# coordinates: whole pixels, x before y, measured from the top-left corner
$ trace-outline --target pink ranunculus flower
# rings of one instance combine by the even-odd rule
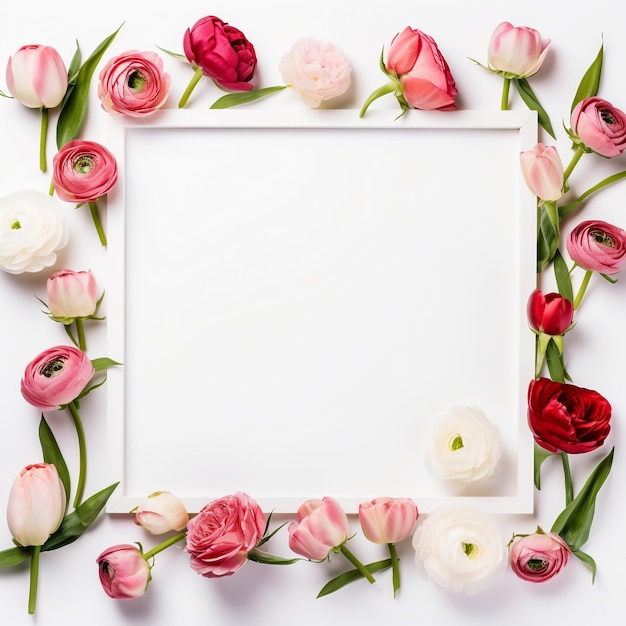
[[[189,521],[187,528],[186,550],[190,555],[190,566],[198,573],[206,577],[220,577],[232,575],[247,562],[248,555],[262,538],[266,523],[264,515],[260,507],[251,497],[244,493],[239,492],[213,501],[204,506],[198,514]]]
[[[330,551],[347,542],[349,531],[349,522],[346,514],[338,501],[330,497],[325,497],[321,499],[308,500],[299,507],[295,521],[288,526],[289,546],[292,551],[311,560],[323,560],[328,557]]]
[[[552,532],[546,534],[542,531],[534,534],[516,537],[510,545],[509,560],[513,572],[520,578],[526,581],[536,583],[544,582],[554,577],[569,561],[570,549],[566,542],[557,534]]]
[[[564,334],[572,324],[574,312],[573,303],[558,293],[553,293],[543,294],[540,289],[535,289],[530,296],[527,305],[527,312],[529,324],[534,331],[554,336]]]
[[[130,544],[119,544],[111,547],[101,553],[96,560],[99,570],[99,578],[104,591],[110,598],[124,600],[132,599],[142,596],[146,591],[151,578],[149,565],[138,548]]]
[[[575,142],[583,145],[586,149],[607,158],[620,156],[626,147],[626,113],[615,107],[607,101],[598,97],[590,97],[579,102],[573,110],[571,116],[571,132],[572,138]]]
[[[514,27],[510,22],[501,22],[492,33],[488,47],[488,56],[489,68],[502,74],[508,78],[522,78],[531,76],[539,71],[546,57],[550,40],[542,40],[541,36],[537,30],[527,27]]]
[[[306,37],[295,42],[291,49],[280,61],[279,69],[284,81],[298,93],[306,104],[312,108],[318,107],[322,102],[339,96],[347,91],[351,83],[351,64],[343,52],[335,44],[321,42],[314,38]]]
[[[159,55],[150,51],[130,50],[109,60],[99,73],[98,94],[102,108],[109,113],[134,117],[141,117],[154,113],[165,104],[169,91],[171,80],[170,75],[163,71],[163,61]]]
[[[156,535],[166,533],[174,530],[179,531],[183,530],[186,526],[189,520],[189,515],[184,505],[180,499],[172,493],[164,491],[158,491],[148,496],[146,500],[132,510],[135,524],[141,526],[151,533]]]
[[[15,480],[10,490],[7,508],[7,520],[9,529],[14,539],[22,546],[42,546],[50,535],[58,529],[64,517],[66,506],[66,493],[55,466],[46,462],[26,466]]]
[[[116,159],[108,149],[97,142],[77,139],[67,143],[58,151],[53,160],[53,185],[60,199],[68,202],[85,203],[94,202],[108,192],[117,182],[118,171]]]
[[[595,220],[588,220],[580,223],[572,230],[566,241],[566,247],[571,258],[581,267],[585,269],[609,275],[619,273],[626,262],[626,232],[622,229],[603,221]]]
[[[409,498],[400,498],[380,497],[368,502],[360,503],[358,511],[359,519],[363,532],[369,541],[376,543],[396,543],[403,540],[413,533],[418,515],[418,508],[414,501]]]
[[[27,365],[21,383],[21,392],[26,401],[45,412],[60,409],[74,400],[80,395],[94,374],[94,368],[86,353],[72,346],[66,345],[60,345],[48,349],[41,353]]]
[[[22,104],[30,108],[54,108],[60,104],[68,88],[68,73],[64,63],[58,52],[53,47],[42,45],[27,45],[22,47],[9,59],[6,70],[6,81],[9,92]]]
[[[528,187],[536,196],[545,201],[557,201],[562,195],[562,190],[564,182],[564,168],[556,147],[538,143],[533,149],[520,152],[520,162],[524,179]]]
[[[64,270],[55,271],[47,281],[47,304],[52,318],[68,324],[78,318],[88,318],[96,312],[98,301],[96,290],[96,282],[91,270],[85,271]]]

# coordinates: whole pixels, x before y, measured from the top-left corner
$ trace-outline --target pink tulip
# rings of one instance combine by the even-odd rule
[[[173,530],[180,531],[185,528],[189,520],[189,516],[187,511],[181,500],[173,494],[168,492],[160,491],[152,494],[141,504],[131,511],[135,514],[134,521],[136,525],[140,525],[151,533],[156,535],[166,533]]]
[[[106,594],[113,599],[127,600],[136,598],[144,594],[151,578],[149,565],[136,546],[128,544],[120,544],[111,547],[101,553],[96,559],[99,569],[99,576],[101,584]]]
[[[55,466],[47,463],[41,463],[26,466],[15,480],[10,491],[7,509],[7,522],[12,536],[22,546],[42,546],[50,535],[58,529],[64,517],[66,506],[66,493]]]
[[[520,153],[520,160],[523,176],[527,185],[536,196],[545,201],[556,201],[561,197],[564,180],[564,168],[557,150],[554,146],[548,146],[538,143],[534,148]]]
[[[53,273],[47,282],[48,308],[52,317],[68,324],[78,318],[87,318],[95,313],[98,300],[95,279],[91,271],[84,271],[60,270]]]
[[[499,72],[509,78],[520,78],[532,76],[540,69],[546,57],[550,40],[542,40],[538,31],[528,27],[514,27],[510,22],[502,22],[497,26],[492,35],[488,47],[488,59],[490,68]]]
[[[77,398],[84,389],[94,373],[93,365],[87,355],[82,351],[72,346],[62,345],[47,349],[41,353],[27,365],[21,383],[21,392],[27,402],[44,411],[50,411],[60,409]]]
[[[19,102],[30,108],[53,108],[60,104],[67,90],[68,84],[68,75],[67,70],[59,53],[52,47],[41,45],[27,45],[22,47],[9,59],[6,70],[6,82],[9,91]]]
[[[570,553],[570,549],[565,541],[557,534],[552,532],[547,534],[537,533],[517,538],[510,546],[509,561],[513,572],[520,578],[527,581],[537,583],[544,582],[552,578],[567,564]]]
[[[566,241],[566,247],[571,258],[581,267],[588,270],[610,275],[617,273],[621,270],[626,262],[626,232],[622,229],[602,221],[587,220],[577,225],[571,232]]]
[[[571,131],[574,136],[574,140],[582,143],[584,147],[604,157],[609,158],[620,156],[626,147],[626,114],[612,105],[607,101],[597,97],[590,97],[578,103],[571,114]]]
[[[312,560],[323,560],[329,555],[330,551],[345,543],[348,539],[349,525],[347,516],[338,501],[329,497],[325,497],[321,500],[308,500],[298,509],[296,520],[288,526],[289,540],[289,546],[294,552]]]
[[[359,505],[358,513],[362,530],[366,537],[374,543],[396,543],[402,541],[413,532],[418,515],[417,505],[410,498],[394,498],[382,497]]]
[[[549,335],[555,336],[565,333],[572,323],[574,311],[573,303],[569,300],[556,293],[549,293],[544,295],[539,289],[535,289],[530,295],[527,306],[527,313],[530,326],[537,332],[542,332]]]

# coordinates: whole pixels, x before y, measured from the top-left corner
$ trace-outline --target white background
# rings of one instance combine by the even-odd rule
[[[301,563],[283,569],[249,563],[231,579],[206,580],[192,572],[182,551],[175,547],[158,556],[148,594],[135,602],[122,603],[107,599],[99,585],[95,560],[100,551],[113,544],[142,541],[148,549],[155,541],[125,518],[104,517],[78,543],[42,557],[37,617],[26,616],[28,574],[26,566],[0,571],[3,624],[145,623],[163,625],[198,619],[218,624],[344,623],[349,620],[366,624],[463,623],[499,624],[519,618],[582,624],[599,618],[617,624],[623,616],[622,581],[624,504],[619,483],[625,471],[621,455],[624,439],[621,423],[626,405],[622,361],[626,340],[622,325],[625,293],[622,280],[614,286],[594,277],[574,331],[567,338],[567,368],[577,384],[599,390],[614,406],[613,430],[605,448],[589,458],[573,459],[575,486],[579,487],[598,458],[616,444],[613,472],[600,495],[591,537],[584,549],[595,558],[600,572],[592,587],[588,570],[575,560],[554,580],[540,587],[519,581],[508,571],[486,592],[470,598],[452,596],[420,578],[413,565],[410,545],[401,546],[403,584],[399,597],[393,601],[388,573],[373,586],[356,584],[320,601],[314,597],[326,580],[344,566],[337,558],[329,566]],[[494,27],[503,20],[534,27],[553,42],[547,62],[531,83],[553,120],[563,161],[568,162],[571,149],[562,127],[579,80],[605,38],[606,59],[600,95],[626,109],[626,89],[621,71],[626,50],[620,10],[605,0],[590,5],[577,0],[511,2],[440,2],[431,7],[403,1],[374,10],[359,2],[320,1],[307,5],[277,1],[159,4],[142,1],[84,5],[35,1],[0,10],[0,56],[6,59],[24,43],[52,44],[69,63],[77,38],[85,56],[120,24],[125,23],[105,58],[132,48],[156,50],[155,45],[182,52],[182,32],[199,18],[212,13],[242,29],[255,45],[260,62],[256,85],[280,84],[278,60],[297,38],[306,34],[341,45],[354,65],[354,87],[336,106],[355,108],[386,79],[378,69],[379,49],[408,24],[434,36],[447,59],[459,88],[458,106],[467,109],[498,109],[502,82],[469,60],[486,61],[487,42]],[[0,328],[3,363],[0,387],[3,410],[0,443],[0,499],[5,501],[12,481],[22,467],[41,458],[37,438],[38,413],[22,401],[18,385],[25,364],[45,347],[67,341],[62,328],[47,320],[36,297],[45,298],[45,275],[15,276],[0,274]],[[39,115],[9,100],[0,101],[1,157],[0,193],[4,195],[20,189],[48,190],[49,175],[37,172]],[[107,463],[104,393],[101,389],[82,402],[89,456],[88,494],[118,479]],[[536,496],[536,515],[498,518],[504,534],[531,532],[537,524],[548,528],[562,507],[562,477],[557,462],[545,466],[543,491]],[[93,270],[98,278],[106,275],[105,253],[99,249],[87,211],[69,211],[73,238],[58,266]],[[618,186],[602,191],[586,205],[581,219],[598,218],[624,227],[624,189]],[[575,193],[625,167],[624,157],[610,162],[593,155],[585,156],[571,180]],[[69,418],[62,413],[48,417],[71,466],[75,469],[74,437]],[[92,105],[83,136],[106,143],[107,118],[96,102],[94,79]],[[188,67],[168,57],[164,62],[173,79],[169,107],[174,108],[191,75]],[[220,94],[208,81],[203,81],[187,106],[205,110]],[[88,326],[89,356],[105,356],[106,338],[103,326]],[[292,109],[303,105],[295,94],[283,92],[253,106]],[[155,293],[153,317],[145,321],[158,333],[159,318],[169,315],[168,302]],[[365,560],[381,558],[381,551],[358,537],[352,543],[354,551]],[[285,532],[269,545],[274,553],[286,555]],[[394,98],[389,95],[372,106],[398,111]],[[194,332],[194,316],[181,322],[181,332]],[[1,547],[12,545],[7,529],[0,530]],[[49,139],[49,162],[54,152],[53,114]],[[340,441],[324,453],[341,455]],[[577,215],[564,225],[565,232],[579,221]],[[166,363],[153,367],[166,376]],[[523,107],[514,95],[513,107]]]

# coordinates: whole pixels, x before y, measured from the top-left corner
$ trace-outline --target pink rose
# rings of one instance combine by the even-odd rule
[[[67,143],[58,151],[53,160],[53,183],[58,196],[63,200],[69,202],[85,203],[94,202],[99,198],[105,195],[117,182],[118,171],[116,159],[108,149],[96,142],[77,139]]]
[[[95,279],[91,271],[57,270],[47,281],[47,287],[48,307],[52,318],[66,323],[70,323],[77,318],[86,318],[91,316],[95,313],[98,301]]]
[[[557,149],[553,146],[548,146],[538,143],[534,148],[520,153],[520,161],[524,179],[530,190],[541,199],[547,201],[555,201],[561,197],[564,180],[564,169]]]
[[[297,512],[296,521],[291,523],[288,527],[290,549],[310,560],[323,560],[329,555],[330,551],[345,543],[348,539],[349,525],[347,516],[338,501],[329,497],[325,497],[321,500],[309,500],[302,504]]]
[[[488,58],[490,69],[495,70],[509,78],[520,78],[532,76],[541,68],[546,56],[550,40],[542,41],[541,36],[537,30],[527,27],[514,27],[510,22],[502,22],[496,28],[492,34],[488,47]]]
[[[382,497],[359,505],[358,514],[362,530],[369,541],[376,543],[396,543],[402,541],[413,532],[418,515],[418,509],[415,503],[410,498],[396,498]]]
[[[265,528],[265,518],[259,505],[247,494],[239,492],[213,501],[203,507],[201,511],[189,521],[187,528],[186,551],[191,555],[190,564],[193,570],[207,577],[219,577],[233,575],[246,561],[249,553],[262,538]]]
[[[602,221],[587,220],[577,225],[571,232],[566,241],[566,247],[571,258],[581,267],[585,269],[609,275],[618,273],[626,261],[626,232],[620,228]]]
[[[72,346],[63,345],[50,348],[41,353],[27,365],[21,383],[21,393],[27,402],[44,411],[56,410],[62,408],[77,398],[84,389],[94,373],[94,368],[90,360],[84,352]]]
[[[169,74],[163,72],[163,61],[159,55],[149,51],[130,50],[109,60],[99,74],[98,95],[101,101],[102,108],[110,114],[118,114],[133,117],[141,117],[155,112],[165,104],[168,94],[171,81]]]
[[[137,547],[130,544],[120,544],[111,547],[101,553],[96,560],[99,570],[99,579],[106,594],[113,599],[127,600],[136,598],[144,594],[151,578],[149,565]]]
[[[560,335],[566,332],[572,323],[574,311],[573,303],[569,300],[556,293],[549,293],[544,295],[539,289],[535,289],[530,295],[527,306],[527,313],[530,326],[537,332],[542,332],[549,335]]]
[[[578,103],[571,114],[571,131],[574,141],[582,143],[585,148],[607,158],[619,156],[626,147],[626,114],[612,105],[607,101],[597,97],[590,97]]]
[[[151,533],[157,535],[172,531],[180,531],[185,528],[189,520],[189,515],[182,501],[172,493],[163,491],[159,491],[152,494],[142,503],[130,512],[135,514],[134,520],[135,524],[141,526]]]
[[[46,462],[26,466],[15,480],[10,491],[7,508],[7,520],[9,529],[14,539],[22,546],[42,546],[50,535],[58,529],[64,517],[66,506],[66,493],[55,466]]]
[[[516,538],[510,547],[509,560],[513,572],[520,578],[527,581],[537,583],[545,582],[555,576],[568,562],[570,550],[567,544],[558,534],[551,532],[547,534],[537,533]]]

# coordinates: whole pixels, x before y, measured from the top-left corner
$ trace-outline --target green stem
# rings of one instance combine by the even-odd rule
[[[346,546],[345,543],[340,545],[340,551],[350,562],[370,583],[376,582],[372,575],[365,567],[352,553]]]
[[[575,298],[573,305],[575,310],[577,310],[581,304],[585,293],[591,278],[593,271],[591,270],[586,270],[585,274],[578,292]]]
[[[203,75],[202,69],[199,66],[195,71],[193,76],[186,89],[182,95],[177,108],[183,108],[186,104],[191,94],[199,81]]]
[[[107,239],[100,219],[96,202],[88,202],[92,219],[98,235],[101,245],[107,247]]]
[[[28,611],[29,614],[34,614],[36,609],[36,605],[39,571],[39,562],[41,546],[33,546],[32,548],[30,564],[30,581],[29,588]]]
[[[509,96],[511,81],[512,80],[508,78],[503,78],[503,85],[501,99],[501,110],[509,110]]]
[[[84,430],[82,424],[82,422],[74,400],[67,405],[74,422],[77,434],[79,447],[79,475],[77,483],[76,492],[73,505],[74,509],[78,507],[82,500],[85,485],[86,473],[86,446]]]
[[[387,543],[389,549],[392,565],[392,580],[393,586],[394,598],[396,598],[396,594],[400,587],[400,580],[399,561],[396,547],[394,543]]]
[[[42,117],[41,121],[40,138],[40,155],[39,153],[40,170],[44,173],[47,169],[46,148],[49,116],[47,107],[41,107],[41,113]]]
[[[592,194],[608,185],[619,181],[626,178],[626,171],[623,171],[609,176],[591,187],[584,192],[575,200],[559,208],[559,213],[561,217],[568,215],[578,208],[578,206],[584,202],[584,200]]]
[[[173,536],[167,540],[151,549],[151,550],[142,555],[146,561],[154,557],[155,555],[180,541],[186,537],[186,530]]]
[[[565,498],[566,506],[572,502],[573,498],[573,488],[571,472],[569,461],[569,458],[566,452],[561,451],[560,455],[561,455],[564,473],[565,485]]]
[[[77,331],[78,342],[78,346],[81,351],[86,352],[86,340],[83,321],[81,318],[76,318],[75,323]]]
[[[398,90],[398,83],[392,81],[382,86],[377,89],[367,98],[360,111],[359,116],[361,118],[363,118],[368,108],[373,101],[389,93],[392,93]]]
[[[573,170],[583,155],[584,153],[584,148],[578,145],[574,154],[570,162],[564,172],[564,188],[566,185],[566,183]]]

